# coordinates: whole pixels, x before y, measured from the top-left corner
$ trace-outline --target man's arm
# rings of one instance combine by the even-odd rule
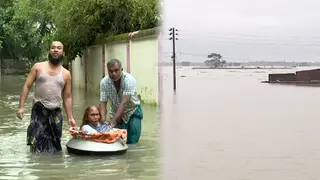
[[[130,80],[125,82],[124,84],[125,84],[122,96],[122,101],[119,106],[112,120],[113,125],[116,125],[121,119],[125,109],[130,100],[132,95],[134,95],[134,94],[136,90],[136,81],[133,79]]]
[[[63,92],[64,105],[65,111],[67,115],[68,120],[71,121],[73,120],[72,107],[72,90],[71,79],[71,75],[69,71],[65,71],[67,72],[66,75],[66,82]]]
[[[105,122],[106,120],[106,110],[108,98],[105,85],[104,79],[102,79],[100,83],[100,100],[99,109],[101,116],[101,122]]]
[[[101,101],[100,100],[99,109],[101,116],[101,121],[102,123],[106,122],[106,113],[107,101]]]
[[[33,84],[36,79],[37,73],[37,69],[36,71],[38,64],[39,63],[37,63],[33,65],[24,85],[20,96],[19,105],[19,109],[24,109],[24,105],[27,98],[29,94],[29,92]]]
[[[129,95],[122,95],[122,101],[119,106],[116,112],[116,113],[113,118],[111,122],[112,122],[113,125],[116,125],[119,121],[120,120],[121,120],[123,114],[126,107],[126,106],[130,100],[131,96]]]

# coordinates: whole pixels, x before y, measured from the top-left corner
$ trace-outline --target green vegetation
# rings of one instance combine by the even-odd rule
[[[210,59],[208,60],[207,60],[204,62],[206,66],[209,66],[217,68],[219,67],[223,67],[228,63],[224,60],[222,60],[222,55],[217,53],[212,53],[210,54],[206,57]]]
[[[125,33],[147,29],[151,29],[147,34],[154,33],[156,27],[160,25],[162,20],[158,8],[160,0],[65,0],[55,0],[51,1],[47,0],[2,0],[0,3],[0,59],[5,58],[22,60],[32,64],[35,62],[42,61],[46,59],[50,42],[54,40],[61,41],[65,46],[66,55],[65,62],[66,65],[78,55],[82,55],[83,50],[88,46],[98,42],[97,38],[106,41],[111,40],[110,36],[118,35],[123,39]]]
[[[100,35],[99,34],[97,38],[92,44],[94,45],[103,44],[112,42],[117,41],[123,41],[128,39],[129,37],[129,33],[124,33],[122,34],[117,35],[113,36],[110,36],[104,37]],[[160,29],[159,27],[155,27],[155,28],[141,30],[138,34],[136,34],[130,38],[133,39],[140,38],[142,37],[149,36],[158,35],[159,31],[160,33]]]

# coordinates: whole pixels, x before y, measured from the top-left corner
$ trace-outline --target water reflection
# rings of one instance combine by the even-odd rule
[[[164,77],[163,90],[162,136],[162,148],[164,156],[163,179],[169,180],[210,179],[229,180],[250,179],[269,180],[318,179],[320,174],[317,168],[320,164],[320,146],[318,142],[320,124],[318,120],[320,116],[318,112],[320,105],[319,87],[273,85],[260,82],[268,79],[268,73],[277,72],[293,72],[297,69],[279,70],[266,70],[262,72],[254,70],[239,70],[232,72],[225,70],[193,70],[189,67],[177,69],[177,92],[174,96],[172,85],[172,67],[163,68]]]
[[[25,105],[26,113],[22,121],[17,118],[15,114],[17,110],[20,92],[24,82],[24,78],[15,76],[2,76],[0,83],[0,134],[1,138],[0,145],[0,179],[31,179],[86,179],[90,178],[97,179],[108,179],[112,180],[125,179],[157,179],[159,170],[159,158],[158,151],[159,126],[158,108],[150,106],[143,106],[144,115],[141,142],[137,145],[130,145],[127,153],[120,156],[101,157],[68,155],[65,145],[69,139],[67,122],[65,120],[62,143],[63,147],[63,152],[52,155],[47,155],[31,154],[26,143],[26,129],[30,119],[31,101],[32,91]],[[78,125],[80,125],[84,109],[88,104],[98,104],[99,97],[90,93],[85,93],[79,90],[73,90],[74,115]]]

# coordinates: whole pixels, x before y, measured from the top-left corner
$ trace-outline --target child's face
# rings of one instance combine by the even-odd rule
[[[96,108],[92,108],[89,113],[88,116],[89,116],[88,119],[91,124],[95,126],[97,126],[99,122],[100,118],[100,114],[98,109]]]

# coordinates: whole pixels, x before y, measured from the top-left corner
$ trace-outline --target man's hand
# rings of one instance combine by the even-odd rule
[[[111,120],[110,121],[110,126],[113,128],[118,124],[122,122],[122,119],[119,120],[113,119]]]
[[[106,117],[105,116],[106,112],[107,100],[105,101],[100,101],[99,107],[99,111],[101,116],[101,118],[100,122],[105,123],[106,123]]]
[[[17,113],[17,116],[21,121],[24,116],[24,104],[29,94],[29,92],[32,86],[36,79],[37,75],[37,68],[38,70],[41,66],[40,63],[35,63],[32,68],[26,80],[21,93],[19,103],[19,109]]]
[[[104,123],[112,128],[114,128],[115,127],[117,123],[112,120],[109,120],[105,122]]]
[[[24,115],[24,108],[19,108],[18,113],[17,111],[17,116],[21,121],[23,119]]]
[[[69,127],[76,127],[77,125],[76,124],[76,120],[75,122],[74,118],[70,118],[69,121]]]
[[[110,125],[113,129],[117,124],[117,123],[113,121],[110,121]]]

